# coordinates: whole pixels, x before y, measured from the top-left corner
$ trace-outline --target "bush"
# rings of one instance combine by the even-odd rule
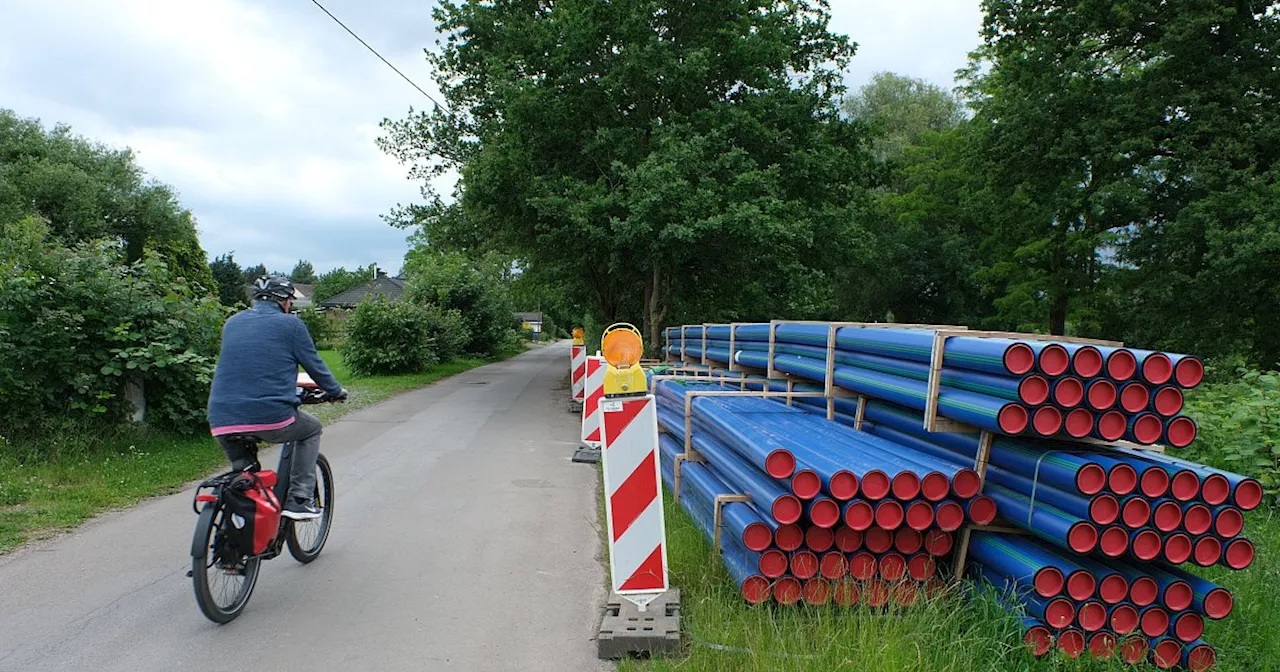
[[[468,336],[463,348],[464,352],[481,356],[491,356],[502,352],[508,342],[515,320],[512,306],[500,276],[500,264],[491,260],[476,261],[458,254],[444,253],[421,245],[406,255],[405,273],[408,280],[409,299],[422,305],[435,305],[447,310],[458,310],[465,325]]]
[[[318,349],[329,349],[330,330],[329,321],[324,313],[314,308],[308,308],[295,313],[306,326],[314,343],[316,344]]]
[[[1196,421],[1199,427],[1198,437],[1190,446],[1177,452],[1177,456],[1257,478],[1273,504],[1275,491],[1280,484],[1280,372],[1264,372],[1238,368],[1238,374],[1233,380],[1203,385],[1188,393],[1184,413]],[[1212,377],[1222,381],[1223,375],[1217,374]]]
[[[433,305],[423,306],[429,318],[429,332],[432,343],[439,361],[444,362],[451,361],[461,355],[470,338],[465,322],[460,312],[456,310],[449,310]]]
[[[423,372],[438,361],[431,339],[432,315],[427,309],[408,302],[392,302],[381,296],[360,303],[349,319],[346,346],[343,350],[343,359],[354,373],[365,376]]]
[[[225,312],[216,299],[205,295],[172,272],[163,259],[150,253],[134,264],[120,264],[120,243],[96,241],[66,247],[52,238],[46,225],[39,219],[30,218],[0,227],[0,357],[0,433],[32,433],[63,422],[111,424],[125,420],[135,410],[124,394],[128,383],[140,387],[146,399],[148,423],[167,430],[192,431],[207,430],[205,408]]]

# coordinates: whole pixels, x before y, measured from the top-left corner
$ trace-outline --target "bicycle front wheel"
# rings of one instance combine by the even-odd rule
[[[192,550],[192,576],[197,604],[204,616],[217,623],[226,623],[238,617],[248,603],[258,577],[260,566],[260,558],[248,558],[233,552],[221,533],[227,513],[219,502],[210,502],[202,509],[195,531]]]
[[[305,564],[314,560],[320,553],[327,540],[332,522],[334,500],[333,479],[330,465],[324,455],[319,455],[316,464],[316,483],[314,494],[316,505],[321,511],[321,517],[309,520],[291,521],[287,524],[286,537],[288,547],[291,554],[298,562]]]

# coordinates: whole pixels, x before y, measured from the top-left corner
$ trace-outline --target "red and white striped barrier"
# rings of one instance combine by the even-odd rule
[[[606,366],[604,358],[599,356],[587,357],[585,381],[585,398],[583,406],[581,439],[583,444],[590,447],[597,448],[601,447],[601,420],[600,403],[604,395],[603,389]]]
[[[571,369],[572,391],[572,399],[579,402],[584,401],[584,395],[586,371],[586,350],[585,345],[575,344],[571,346]]]
[[[668,588],[664,517],[658,453],[657,405],[652,394],[622,399],[605,398],[600,402],[603,430],[602,454],[610,560],[611,586],[614,592],[637,604],[641,610]]]

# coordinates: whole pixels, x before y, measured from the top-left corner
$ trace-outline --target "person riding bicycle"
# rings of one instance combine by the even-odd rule
[[[253,306],[229,318],[223,327],[220,353],[211,388],[207,410],[212,434],[225,452],[233,470],[243,470],[256,463],[258,440],[270,443],[294,442],[290,490],[282,515],[295,520],[313,519],[321,514],[314,501],[315,471],[320,446],[321,422],[314,416],[299,409],[296,391],[299,364],[334,401],[346,400],[347,394],[320,357],[305,323],[289,311],[297,295],[292,282],[281,276],[262,276],[253,283]]]

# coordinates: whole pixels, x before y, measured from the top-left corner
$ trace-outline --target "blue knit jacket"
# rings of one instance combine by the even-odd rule
[[[208,405],[208,416],[213,435],[259,431],[287,426],[295,417],[298,400],[295,392],[299,364],[323,390],[335,394],[342,388],[318,354],[306,325],[296,316],[284,313],[276,303],[256,302],[253,307],[229,318],[223,327],[221,349],[212,384]]]

